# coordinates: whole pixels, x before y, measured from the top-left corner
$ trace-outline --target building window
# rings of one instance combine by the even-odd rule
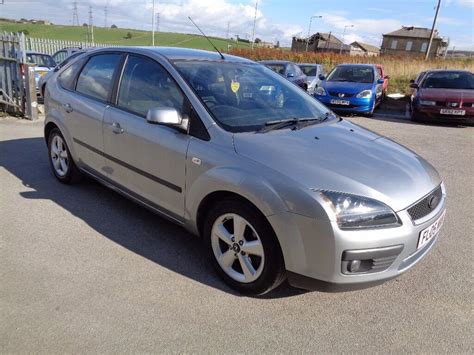
[[[426,52],[428,46],[428,42],[423,42],[421,46],[420,52]]]
[[[412,41],[408,41],[406,44],[406,51],[411,51],[412,49],[413,43]]]
[[[399,40],[392,40],[391,45],[391,49],[397,49],[398,41]]]

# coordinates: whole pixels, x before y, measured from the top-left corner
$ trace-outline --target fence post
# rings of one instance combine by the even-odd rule
[[[32,64],[25,64],[25,90],[26,88],[25,117],[31,120],[38,120],[38,107],[36,90],[35,73],[34,68],[36,64],[30,65]]]

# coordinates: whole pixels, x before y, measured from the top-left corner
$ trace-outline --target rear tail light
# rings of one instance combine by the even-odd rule
[[[21,63],[20,64],[20,73],[23,77],[25,74],[25,65]]]

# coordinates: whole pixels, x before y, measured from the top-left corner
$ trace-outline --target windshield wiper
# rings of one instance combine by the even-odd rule
[[[303,122],[315,121],[320,122],[322,118],[299,118],[301,119],[293,118],[289,118],[291,119],[287,119],[275,120],[266,122],[264,127],[263,127],[257,132],[261,133],[265,133],[274,130],[282,129],[283,128]]]

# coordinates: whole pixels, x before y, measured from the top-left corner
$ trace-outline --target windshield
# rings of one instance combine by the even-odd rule
[[[281,75],[284,75],[285,73],[286,65],[282,64],[278,64],[262,63],[263,64],[267,67],[274,71],[275,72]]]
[[[175,65],[182,75],[193,88],[221,126],[232,132],[256,131],[262,128],[269,122],[280,120],[309,118],[320,119],[324,117],[329,110],[315,99],[307,94],[301,89],[264,66],[254,63],[216,62],[202,61],[175,61]]]
[[[374,73],[372,67],[354,66],[338,66],[328,75],[327,81],[355,82],[364,83],[372,83],[374,80]]]
[[[51,68],[56,66],[56,64],[52,57],[48,55],[42,54],[28,54],[26,55],[27,59],[27,63],[34,63],[38,66],[45,67],[49,67]]]
[[[428,74],[423,82],[422,87],[425,88],[432,88],[455,89],[467,89],[474,90],[474,76],[472,73],[458,72],[440,72]]]
[[[315,77],[317,74],[317,66],[309,65],[298,65],[299,67],[303,72],[306,76],[308,76]]]

